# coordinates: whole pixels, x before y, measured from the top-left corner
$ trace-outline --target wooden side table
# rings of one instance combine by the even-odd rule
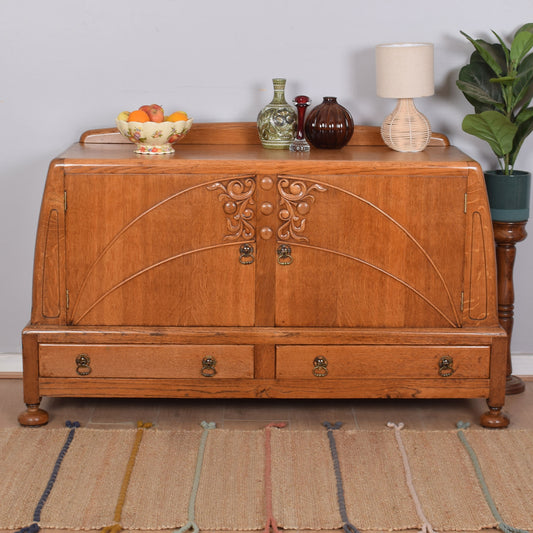
[[[522,393],[525,389],[525,384],[519,377],[512,375],[512,367],[510,346],[514,320],[514,294],[513,271],[516,252],[515,244],[522,241],[528,236],[525,228],[527,221],[511,222],[504,222],[494,221],[493,224],[496,247],[498,294],[498,314],[500,323],[508,334],[507,349],[507,368],[506,395]]]

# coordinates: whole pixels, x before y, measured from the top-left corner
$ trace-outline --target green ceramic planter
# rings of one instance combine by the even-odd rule
[[[509,222],[526,221],[529,217],[530,194],[531,184],[531,173],[529,172],[515,170],[512,175],[506,175],[500,170],[484,172],[492,218],[494,221]]]

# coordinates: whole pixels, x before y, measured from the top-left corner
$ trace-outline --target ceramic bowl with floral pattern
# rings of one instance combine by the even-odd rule
[[[136,145],[134,152],[142,154],[171,154],[175,151],[172,146],[186,135],[192,126],[193,118],[187,120],[172,122],[173,121],[156,122],[132,122],[116,119],[116,124],[120,133]]]

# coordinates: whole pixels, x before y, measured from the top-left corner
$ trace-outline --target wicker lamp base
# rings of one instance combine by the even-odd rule
[[[429,122],[425,116],[417,110],[412,98],[401,98],[393,112],[385,118],[381,127],[381,136],[386,145],[397,151],[404,152],[418,152],[424,150],[428,143],[431,137],[431,127]]]

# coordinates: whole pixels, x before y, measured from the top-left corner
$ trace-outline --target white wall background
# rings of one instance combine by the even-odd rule
[[[461,29],[476,37],[489,37],[490,28],[507,38],[533,17],[532,0],[449,0],[442,2],[423,0],[268,0],[2,0],[0,22],[0,353],[20,353],[20,332],[29,319],[34,242],[41,197],[49,162],[88,129],[112,126],[119,111],[158,102],[170,110],[184,109],[198,121],[255,121],[258,112],[272,97],[272,77],[287,77],[287,95],[308,94],[317,105],[325,95],[333,95],[352,112],[357,123],[378,125],[394,104],[375,95],[374,45],[385,42],[418,41],[435,43],[435,97],[417,100],[417,105],[430,119],[434,130],[447,134],[453,143],[478,160],[487,170],[497,165],[486,144],[461,132],[461,118],[472,110],[455,85],[456,75],[471,53],[471,45],[458,33]],[[515,273],[516,312],[512,354],[533,354],[533,229],[531,237],[518,245]],[[516,168],[533,171],[533,137],[526,141]]]

